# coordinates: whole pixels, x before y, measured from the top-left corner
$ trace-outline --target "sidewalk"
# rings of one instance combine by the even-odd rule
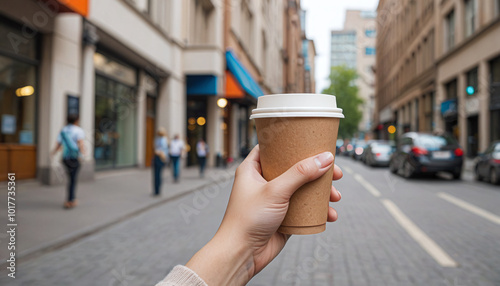
[[[77,194],[78,206],[70,211],[62,208],[66,195],[65,186],[46,186],[36,182],[16,182],[16,200],[17,204],[16,215],[17,224],[16,243],[17,258],[21,259],[31,257],[61,247],[144,211],[159,205],[167,201],[214,183],[232,179],[237,163],[226,169],[206,169],[205,179],[199,177],[197,168],[186,168],[181,171],[181,178],[179,183],[174,185],[170,168],[164,169],[163,178],[162,195],[158,197],[152,197],[152,169],[133,169],[112,171],[97,173],[95,181],[80,183],[77,188]],[[0,260],[4,262],[8,255],[6,230],[2,230],[0,234]],[[7,206],[7,190],[3,185],[0,189],[0,205]],[[5,217],[7,211],[1,211]]]

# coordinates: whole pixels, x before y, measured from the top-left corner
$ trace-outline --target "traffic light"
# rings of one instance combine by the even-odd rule
[[[466,89],[467,94],[469,95],[473,95],[475,92],[475,88],[472,86],[468,86]]]

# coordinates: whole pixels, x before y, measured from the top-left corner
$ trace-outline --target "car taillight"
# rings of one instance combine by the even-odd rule
[[[428,154],[428,151],[425,149],[418,147],[413,147],[411,150],[411,151],[415,156],[426,155]]]
[[[463,150],[461,148],[457,148],[456,150],[455,148],[454,154],[455,152],[455,156],[459,157],[463,156]]]
[[[496,164],[500,164],[500,159],[491,159],[491,162]]]
[[[376,153],[377,158],[379,156],[381,156],[381,153]]]

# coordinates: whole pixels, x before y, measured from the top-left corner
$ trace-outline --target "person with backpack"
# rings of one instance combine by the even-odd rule
[[[51,155],[54,156],[58,151],[63,150],[63,163],[66,169],[68,176],[67,200],[64,204],[64,208],[69,209],[76,206],[76,190],[77,176],[80,166],[80,159],[84,154],[84,144],[85,132],[79,125],[79,117],[76,115],[69,115],[67,118],[67,124],[61,131],[58,136],[56,146]]]

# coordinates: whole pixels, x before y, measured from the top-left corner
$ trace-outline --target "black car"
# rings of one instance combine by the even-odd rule
[[[478,156],[477,161],[475,168],[475,176],[476,180],[481,180],[485,179],[493,184],[500,184],[500,140],[492,143],[486,151]]]
[[[410,132],[403,135],[397,143],[397,148],[390,161],[390,170],[394,173],[399,173],[405,177],[409,178],[417,174],[434,174],[438,172],[450,172],[456,180],[461,178],[463,162],[463,151],[460,147],[455,139],[447,134],[443,135],[437,135],[425,133]]]
[[[388,166],[390,161],[390,157],[395,150],[395,146],[393,142],[387,141],[377,140],[370,143],[365,150],[363,154],[363,162],[370,166]]]

